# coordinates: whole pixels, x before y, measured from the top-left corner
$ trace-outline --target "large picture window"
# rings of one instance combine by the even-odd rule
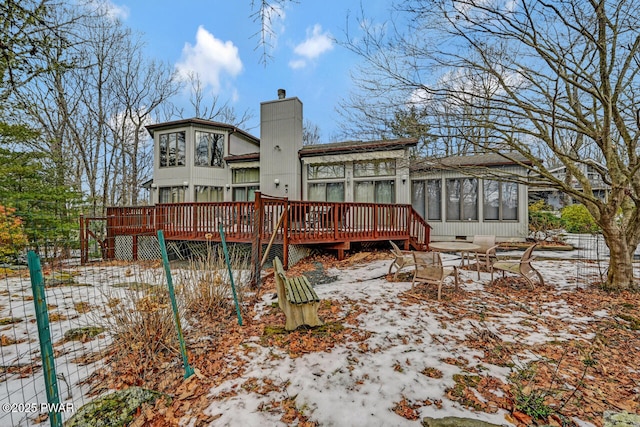
[[[359,202],[388,203],[395,203],[395,182],[392,180],[386,180],[382,181],[354,181],[354,201]]]
[[[233,191],[233,201],[255,201],[255,191],[258,191],[260,185],[256,185],[260,180],[260,172],[259,168],[244,168],[240,169],[234,169],[232,173]],[[252,185],[241,185],[243,184],[254,184]]]
[[[491,180],[483,180],[483,213],[484,219],[488,221],[509,220],[518,220],[518,184],[516,183]]]
[[[197,131],[195,133],[195,166],[223,167],[224,145],[224,134]]]
[[[436,221],[442,221],[442,181],[438,179],[439,180],[427,180],[427,220]]]
[[[243,168],[241,169],[234,169],[232,173],[232,182],[235,184],[249,183],[260,182],[260,172],[259,168]]]
[[[310,183],[308,189],[308,200],[313,201],[344,202],[345,198],[344,182],[329,182],[325,183]]]
[[[395,175],[396,171],[395,159],[381,159],[379,160],[359,161],[353,163],[354,173],[354,177],[390,176]]]
[[[424,218],[431,221],[442,221],[442,181],[439,179],[431,179],[429,180],[416,180],[412,181],[412,207]]]
[[[159,203],[180,203],[185,201],[185,187],[181,186],[174,187],[159,187]]]
[[[307,172],[307,176],[309,180],[321,179],[340,178],[344,178],[345,174],[345,165],[341,163],[336,163],[332,164],[328,164],[308,165]]]
[[[195,191],[194,198],[195,202],[219,202],[224,201],[224,196],[223,187],[201,186],[195,186]]]
[[[446,179],[446,186],[447,197],[446,206],[446,219],[449,221],[473,221],[478,220],[478,180],[475,178],[459,178],[457,179]]]
[[[425,181],[421,180],[414,180],[411,184],[411,200],[413,209],[423,218],[426,218],[425,211]]]
[[[177,132],[161,134],[159,138],[159,167],[166,167],[185,166],[185,131],[181,132]]]
[[[243,186],[241,187],[234,187],[233,192],[233,201],[255,201],[255,193],[260,188],[257,186]]]

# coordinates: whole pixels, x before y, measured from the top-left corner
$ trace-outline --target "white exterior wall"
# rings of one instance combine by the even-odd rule
[[[528,195],[527,186],[518,184],[518,221],[484,221],[483,202],[483,191],[482,178],[478,176],[478,220],[466,221],[446,221],[446,179],[470,177],[457,171],[435,170],[437,171],[413,173],[411,180],[442,179],[442,198],[441,202],[442,212],[442,221],[435,221],[424,218],[432,227],[431,234],[431,241],[440,241],[453,240],[460,237],[467,240],[472,240],[474,235],[495,235],[498,241],[524,241],[528,235]],[[522,170],[516,167],[504,168],[505,172],[525,174]],[[494,176],[488,179],[495,179]]]
[[[297,97],[292,97],[261,103],[260,152],[260,188],[263,194],[278,197],[287,197],[291,200],[302,200],[301,165],[297,152],[302,148],[302,130],[303,108],[302,103]],[[274,183],[277,178],[278,184]]]

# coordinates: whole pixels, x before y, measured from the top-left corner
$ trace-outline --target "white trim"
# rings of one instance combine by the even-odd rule
[[[366,152],[366,151],[355,153],[339,153],[331,155],[330,154],[319,156],[302,157],[303,164],[340,163],[373,159],[400,159],[405,158],[405,150],[393,150],[391,151],[382,151]]]

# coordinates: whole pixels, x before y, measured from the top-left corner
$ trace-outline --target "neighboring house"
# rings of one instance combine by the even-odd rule
[[[260,139],[229,125],[198,119],[190,119],[152,125],[147,127],[154,140],[154,177],[146,186],[150,191],[150,203],[225,201],[251,201],[258,190],[264,195],[311,201],[383,203],[412,205],[433,227],[432,240],[446,240],[458,237],[471,238],[475,234],[493,234],[503,239],[524,239],[527,235],[527,190],[525,186],[492,179],[482,179],[466,175],[460,171],[465,167],[481,166],[521,173],[520,169],[499,156],[479,156],[448,159],[437,166],[431,162],[417,162],[411,157],[418,140],[412,138],[377,141],[354,141],[306,146],[302,145],[303,103],[296,97],[287,98],[281,89],[276,100],[261,103]]]
[[[594,195],[604,202],[609,194],[610,187],[602,177],[607,175],[607,170],[605,166],[598,162],[592,159],[588,159],[583,162],[576,165],[589,181]],[[565,194],[559,190],[542,185],[540,186],[529,186],[529,199],[532,201],[544,200],[546,204],[554,209],[559,210],[567,204],[575,203],[572,197],[565,201]],[[566,166],[562,166],[548,170],[555,177],[561,181],[564,181],[566,176]],[[582,186],[575,177],[572,177],[570,185],[575,189],[582,191]]]

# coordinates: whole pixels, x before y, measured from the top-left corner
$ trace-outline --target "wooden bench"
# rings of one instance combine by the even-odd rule
[[[312,326],[319,326],[323,324],[317,315],[320,299],[306,277],[302,276],[288,278],[285,273],[283,266],[279,258],[275,257],[273,261],[274,269],[274,274],[279,307],[282,309],[286,317],[285,330],[292,331],[302,325]]]

